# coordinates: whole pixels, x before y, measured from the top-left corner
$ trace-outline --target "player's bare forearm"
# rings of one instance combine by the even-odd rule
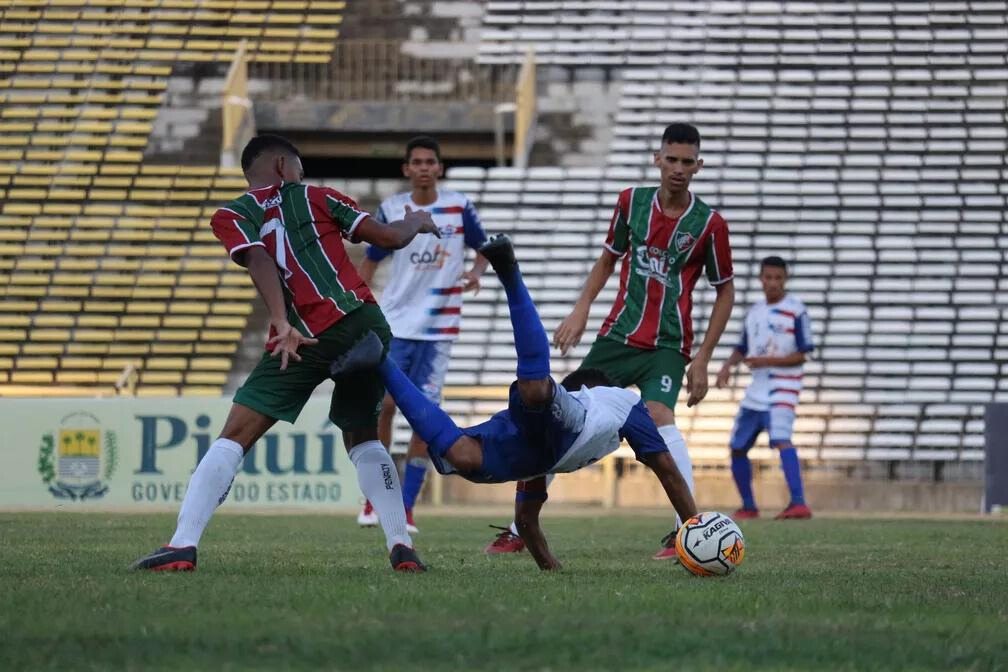
[[[706,330],[705,336],[695,359],[702,359],[706,362],[710,361],[712,354],[725,330],[730,317],[734,302],[734,287],[733,280],[729,280],[715,287],[716,296]]]
[[[745,360],[751,368],[780,367],[790,367],[802,365],[806,360],[806,355],[802,352],[797,352],[790,355],[779,357],[758,357],[748,358]]]
[[[365,258],[360,265],[358,271],[361,278],[366,284],[370,286],[374,277],[378,264],[379,263],[369,258]]]
[[[364,241],[383,248],[395,250],[401,249],[410,243],[418,233],[431,233],[440,238],[440,231],[433,222],[429,213],[425,211],[411,211],[407,205],[405,218],[384,225],[373,218],[368,216],[358,223],[353,235],[354,241]]]
[[[539,524],[539,512],[542,506],[543,502],[516,502],[515,523],[520,536],[540,569],[545,570],[559,569],[560,565],[549,549],[545,536]]]
[[[263,247],[254,246],[247,249],[244,259],[244,264],[267,308],[271,323],[274,327],[278,328],[287,322],[284,298],[277,267],[274,260]]]
[[[696,504],[686,482],[669,453],[647,453],[641,459],[657,476],[671,503],[682,520],[686,520],[697,513]]]
[[[723,366],[728,369],[730,369],[734,367],[745,359],[745,355],[740,350],[734,349],[728,359],[725,362]]]

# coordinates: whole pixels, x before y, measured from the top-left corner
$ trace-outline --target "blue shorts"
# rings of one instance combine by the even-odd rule
[[[791,408],[783,406],[773,406],[768,412],[749,408],[742,406],[739,410],[736,417],[730,440],[730,450],[749,450],[754,444],[759,434],[764,430],[768,431],[771,447],[782,443],[791,444],[792,434],[795,417],[795,411]]]
[[[446,340],[424,340],[402,339],[393,337],[390,342],[388,355],[416,387],[422,391],[426,398],[435,403],[439,403],[450,360],[452,341]]]
[[[550,405],[534,411],[525,407],[518,392],[517,383],[513,383],[510,390],[508,409],[498,413],[485,422],[462,430],[464,434],[481,439],[483,451],[483,468],[479,474],[464,474],[465,478],[480,482],[492,483],[523,480],[546,473],[569,449],[584,428],[587,412],[584,406],[559,384],[553,382],[554,395]]]

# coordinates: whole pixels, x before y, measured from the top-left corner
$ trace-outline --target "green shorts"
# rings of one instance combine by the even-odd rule
[[[318,344],[300,347],[301,362],[289,361],[286,371],[280,371],[281,358],[265,354],[236,393],[233,401],[275,419],[294,422],[318,385],[330,377],[329,372],[331,362],[345,352],[369,330],[376,331],[387,349],[391,336],[390,328],[380,308],[376,304],[366,303],[317,336]],[[351,431],[375,426],[384,393],[384,385],[378,372],[365,372],[351,376],[337,384],[332,394],[329,417],[341,430]]]
[[[637,386],[644,401],[656,401],[674,409],[682,383],[687,361],[680,352],[667,348],[648,350],[633,347],[607,337],[598,337],[579,368],[593,368],[601,370],[619,387]]]

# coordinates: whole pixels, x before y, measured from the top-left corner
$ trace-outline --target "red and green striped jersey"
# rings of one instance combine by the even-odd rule
[[[723,218],[708,205],[691,193],[689,206],[678,219],[669,218],[663,213],[658,200],[658,186],[628,188],[620,194],[605,243],[607,251],[623,258],[618,296],[600,331],[600,336],[611,338],[640,349],[675,348],[689,359],[693,341],[691,314],[693,289],[701,273],[705,270],[710,284],[717,285],[730,280],[733,274],[727,224]]]
[[[283,183],[250,191],[217,210],[211,221],[213,232],[224,245],[233,260],[238,252],[253,246],[263,246],[276,262],[285,296],[288,322],[306,336],[317,335],[366,302],[375,303],[375,299],[347,256],[342,237],[351,238],[358,224],[368,215],[358,209],[354,201],[333,189],[296,183]]]

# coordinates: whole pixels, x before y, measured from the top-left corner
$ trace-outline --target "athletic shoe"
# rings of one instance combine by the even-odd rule
[[[406,523],[407,521],[406,529],[409,534],[416,534],[420,532],[414,521],[412,509],[406,509]]]
[[[502,527],[490,525],[491,528],[502,530],[497,535],[494,541],[489,544],[484,550],[485,553],[490,554],[515,553],[522,552],[525,548],[525,544],[521,537],[512,533],[510,527]]]
[[[662,538],[660,542],[661,546],[660,550],[651,557],[656,560],[670,560],[677,561],[679,560],[675,542],[678,529],[674,529]]]
[[[404,544],[397,544],[392,549],[390,553],[390,562],[394,571],[405,573],[421,573],[427,571],[427,568],[418,556],[415,550]]]
[[[759,510],[754,508],[752,509],[743,507],[734,512],[731,517],[735,520],[755,519],[759,518]]]
[[[812,518],[812,513],[809,507],[805,504],[799,504],[791,503],[788,507],[775,516],[775,520],[792,519],[808,519]]]
[[[370,330],[341,356],[330,364],[330,375],[335,378],[344,375],[375,368],[381,363],[384,357],[385,347],[378,335]]]
[[[357,516],[357,521],[360,527],[373,527],[379,524],[379,519],[370,502],[371,501],[366,501],[364,506]]]
[[[176,548],[168,546],[163,546],[152,553],[139,559],[130,566],[130,570],[171,571],[196,571],[197,559],[197,550],[195,546]]]
[[[478,248],[478,252],[488,260],[498,275],[506,275],[513,271],[517,266],[512,242],[506,234],[497,234],[490,237],[483,245]]]

